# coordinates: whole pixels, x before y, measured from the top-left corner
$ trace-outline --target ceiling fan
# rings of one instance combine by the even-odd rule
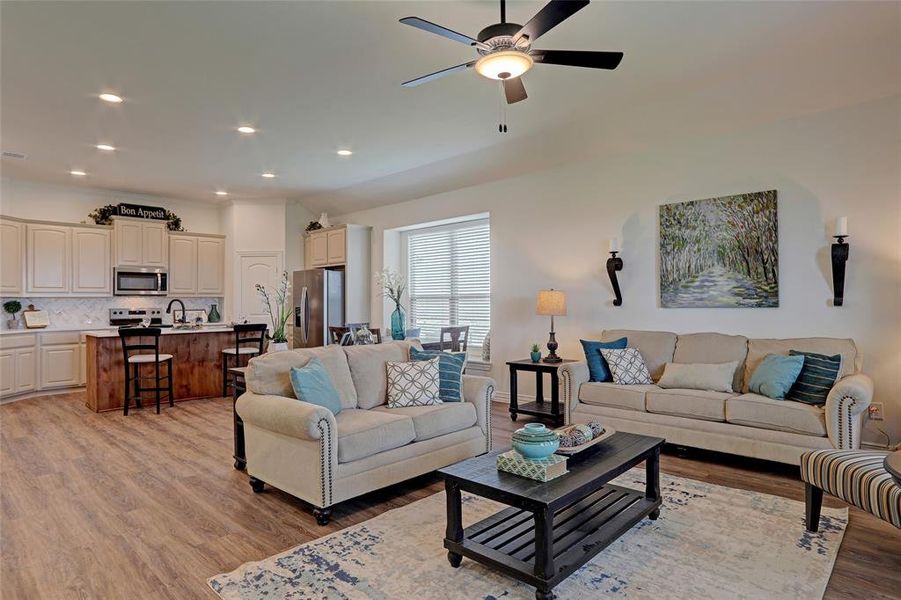
[[[407,17],[400,19],[401,23],[463,43],[475,48],[481,57],[474,60],[431,73],[402,83],[403,87],[413,87],[473,67],[483,77],[502,81],[507,104],[512,104],[526,99],[527,95],[520,77],[536,63],[551,64],[613,70],[618,66],[623,56],[622,52],[543,50],[532,48],[532,44],[540,37],[589,4],[589,0],[552,0],[546,5],[524,25],[506,22],[505,0],[500,0],[500,22],[485,27],[473,38],[417,17]]]

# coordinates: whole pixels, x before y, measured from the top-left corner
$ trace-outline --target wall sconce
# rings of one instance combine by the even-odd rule
[[[843,306],[843,301],[846,262],[849,256],[849,245],[845,242],[845,238],[848,237],[847,226],[847,217],[842,216],[836,219],[834,238],[837,240],[831,247],[832,273],[833,278],[834,300],[834,306]]]
[[[612,256],[606,260],[606,268],[614,291],[615,297],[613,304],[615,306],[622,306],[622,297],[617,277],[615,272],[623,270],[623,260],[616,255],[621,251],[618,238],[612,238],[609,243],[609,254]]]

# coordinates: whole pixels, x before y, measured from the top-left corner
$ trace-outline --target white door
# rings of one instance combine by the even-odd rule
[[[110,231],[101,229],[86,229],[74,228],[72,232],[72,293],[79,293],[105,295],[111,295],[112,288],[111,243]]]
[[[142,224],[142,262],[141,266],[154,267],[168,267],[168,231],[166,222],[150,221]]]
[[[142,223],[133,221],[115,219],[114,222],[114,230],[116,249],[116,266],[142,266]]]
[[[235,318],[246,317],[252,322],[263,322],[271,324],[269,314],[256,289],[257,284],[266,286],[272,297],[272,291],[280,284],[282,269],[282,252],[254,252],[252,253],[238,253],[236,257],[235,292]]]
[[[77,386],[80,379],[80,364],[79,359],[80,343],[41,346],[41,388]]]
[[[15,381],[15,361],[14,352],[10,350],[0,351],[0,396],[11,395],[15,393],[16,386]]]
[[[180,295],[193,295],[197,290],[197,238],[193,236],[169,235],[169,254],[170,258],[168,283],[170,294],[175,296]]]
[[[67,227],[28,224],[26,228],[27,232],[26,262],[27,266],[27,292],[32,293],[44,293],[56,295],[69,292],[70,241],[71,229]]]
[[[2,220],[0,224],[0,292],[4,295],[20,295],[23,291],[23,280],[25,249],[25,240],[24,225],[18,222]]]
[[[15,387],[16,393],[22,393],[35,390],[37,382],[37,362],[34,348],[14,350],[16,375],[15,378]]]
[[[219,238],[202,238],[197,238],[197,294],[220,297],[224,292],[224,240]]]

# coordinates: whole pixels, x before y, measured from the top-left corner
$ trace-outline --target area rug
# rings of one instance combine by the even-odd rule
[[[660,475],[664,504],[658,521],[643,520],[554,589],[559,600],[614,597],[631,598],[822,598],[849,518],[846,509],[824,509],[819,533],[811,534],[804,529],[804,504],[775,496],[724,487],[686,479]],[[208,585],[224,599],[371,599],[375,600],[432,599],[532,600],[535,596],[534,588],[496,573],[465,557],[459,569],[450,568],[442,545],[445,523],[445,498],[442,492],[266,559],[244,564],[233,572],[209,578]],[[503,505],[464,494],[464,525],[469,525],[499,511]],[[615,480],[616,484],[644,490],[644,469],[634,469]]]

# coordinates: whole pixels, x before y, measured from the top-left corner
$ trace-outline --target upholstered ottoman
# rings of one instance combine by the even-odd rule
[[[801,478],[806,484],[806,523],[808,531],[814,532],[818,530],[823,491],[872,514],[901,529],[901,488],[883,465],[888,452],[853,450],[829,450],[809,451],[802,454],[800,462]]]

